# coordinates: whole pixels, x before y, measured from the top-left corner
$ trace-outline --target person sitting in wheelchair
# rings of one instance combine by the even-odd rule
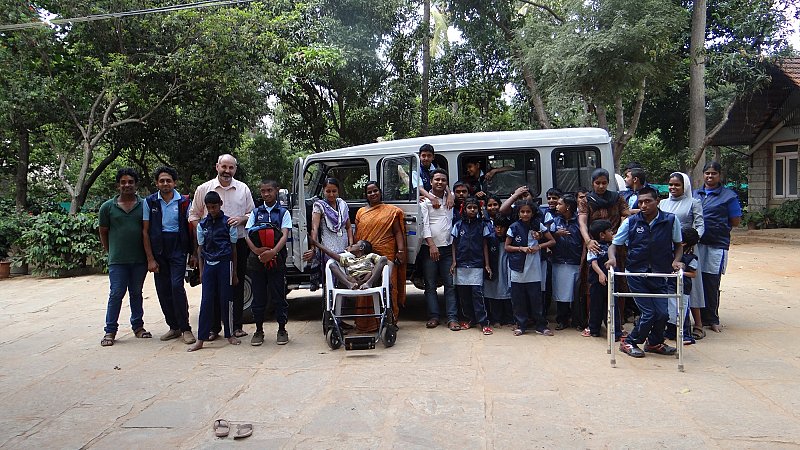
[[[380,278],[383,269],[387,264],[391,265],[387,257],[372,253],[372,244],[365,240],[360,240],[347,247],[345,252],[338,254],[325,247],[315,239],[311,238],[311,244],[330,257],[334,262],[331,266],[331,272],[338,282],[350,290],[372,288]]]

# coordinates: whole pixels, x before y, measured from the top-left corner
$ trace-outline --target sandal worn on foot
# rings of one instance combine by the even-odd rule
[[[483,336],[484,335],[492,335],[493,333],[493,329],[489,326],[484,326],[482,329]]]
[[[249,334],[241,329],[239,329],[234,331],[233,336],[239,338],[244,337],[248,335]]]
[[[152,334],[146,330],[142,327],[135,330],[134,329],[134,334],[136,338],[152,338]]]
[[[430,319],[426,324],[426,328],[428,328],[430,329],[438,327],[440,324],[439,320],[434,318],[435,319]]]
[[[214,432],[216,437],[227,437],[229,433],[230,429],[230,424],[224,419],[216,419],[213,426]]]
[[[515,328],[513,331],[513,335],[516,336],[521,336],[523,333],[524,335],[524,330],[523,330],[519,328]]]
[[[581,336],[586,337],[591,337],[591,333],[589,329],[590,328],[586,328],[581,332]]]
[[[115,333],[106,333],[102,339],[101,342],[101,346],[105,347],[106,346],[112,346],[114,343],[115,337]]]
[[[692,328],[692,336],[695,340],[699,340],[703,339],[706,335],[705,331],[702,327],[698,327],[696,326]]]
[[[448,323],[448,328],[452,331],[460,331],[461,329],[461,327],[459,323],[454,321],[452,321]]]

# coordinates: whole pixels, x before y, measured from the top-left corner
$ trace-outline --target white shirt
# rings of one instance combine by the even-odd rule
[[[452,210],[445,207],[445,197],[439,197],[441,206],[438,208],[434,208],[430,200],[426,198],[421,204],[421,216],[423,225],[422,234],[422,239],[432,238],[434,245],[438,247],[449,246],[452,242],[451,229],[452,231]]]
[[[232,178],[230,185],[226,187],[220,184],[218,177],[216,177],[197,187],[188,217],[189,221],[199,221],[207,215],[204,199],[206,194],[210,191],[214,191],[219,194],[223,202],[222,208],[229,217],[239,217],[248,215],[255,207],[252,194],[248,186],[244,183]],[[245,234],[245,226],[240,224],[237,228],[237,234],[239,238],[243,238]]]

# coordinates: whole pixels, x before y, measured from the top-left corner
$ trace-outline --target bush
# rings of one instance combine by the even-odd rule
[[[0,261],[11,256],[12,247],[19,245],[23,231],[26,227],[25,223],[30,219],[28,215],[12,213],[13,215],[0,214]]]
[[[33,218],[28,228],[23,232],[20,242],[26,254],[26,261],[34,266],[34,273],[55,277],[64,275],[66,271],[93,266],[105,267],[105,257],[98,235],[98,216],[94,213],[80,213],[74,216],[53,212],[47,212]]]
[[[789,201],[786,201],[779,207],[775,210],[775,219],[779,227],[787,227],[796,228],[800,227],[800,200],[793,200]]]

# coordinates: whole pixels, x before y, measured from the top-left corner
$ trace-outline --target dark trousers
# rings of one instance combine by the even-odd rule
[[[562,302],[556,301],[556,322],[559,324],[563,324],[567,325],[571,322],[572,312],[571,302]]]
[[[649,345],[656,345],[664,342],[664,333],[668,318],[668,305],[667,298],[633,297],[641,313],[640,317],[627,339],[628,343],[641,344],[647,339]],[[667,279],[638,277],[630,276],[627,281],[631,293],[640,293],[663,294],[669,293]]]
[[[285,288],[286,276],[286,269],[284,267],[269,269],[247,270],[251,280],[251,285],[253,296],[252,308],[255,322],[257,329],[262,329],[268,300],[274,305],[275,315],[277,323],[284,326],[288,321],[288,303],[286,299],[286,292]]]
[[[498,323],[504,325],[513,323],[513,314],[512,303],[510,299],[497,299],[485,298],[485,302],[491,323]]]
[[[232,336],[234,325],[232,320],[234,305],[233,298],[232,273],[232,263],[228,261],[221,261],[214,265],[204,264],[202,279],[202,294],[199,317],[198,330],[198,340],[209,340],[213,325],[218,323],[214,322],[213,316],[215,311],[221,311],[224,328],[224,335],[227,339]]]
[[[161,254],[154,256],[159,267],[159,271],[154,276],[156,290],[161,308],[167,324],[172,330],[191,331],[191,327],[189,323],[188,302],[184,285],[184,277],[186,268],[187,256],[180,247],[178,233],[162,233],[162,250]]]
[[[456,285],[457,295],[461,302],[462,306],[463,314],[469,324],[478,324],[485,326],[489,324],[488,317],[485,305],[482,285]]]
[[[701,309],[701,318],[704,325],[720,325],[719,312],[721,275],[702,272],[703,291],[705,302],[705,307]]]
[[[247,258],[250,251],[244,238],[239,238],[236,244],[237,252],[237,263],[236,272],[239,283],[232,288],[233,292],[233,296],[232,319],[234,330],[242,329],[242,319],[244,299],[244,283],[247,272]],[[227,320],[222,317],[221,306],[215,302],[213,313],[213,322],[212,331],[218,334],[222,329],[221,322]]]
[[[588,326],[591,334],[600,334],[601,323],[607,322],[608,312],[608,287],[603,285],[596,281],[590,283],[589,290],[590,298]],[[620,313],[619,309],[615,309],[614,319],[615,325],[616,337],[622,336],[622,329]]]
[[[552,263],[548,260],[544,260],[542,263],[542,274],[543,278],[541,287],[545,289],[542,292],[542,316],[546,319],[549,313],[552,302]]]
[[[524,332],[527,327],[528,319],[532,320],[534,326],[537,331],[543,331],[547,326],[547,320],[541,315],[542,307],[542,301],[541,282],[536,282],[520,283],[511,281],[511,287],[512,305],[515,320],[518,328]]]

